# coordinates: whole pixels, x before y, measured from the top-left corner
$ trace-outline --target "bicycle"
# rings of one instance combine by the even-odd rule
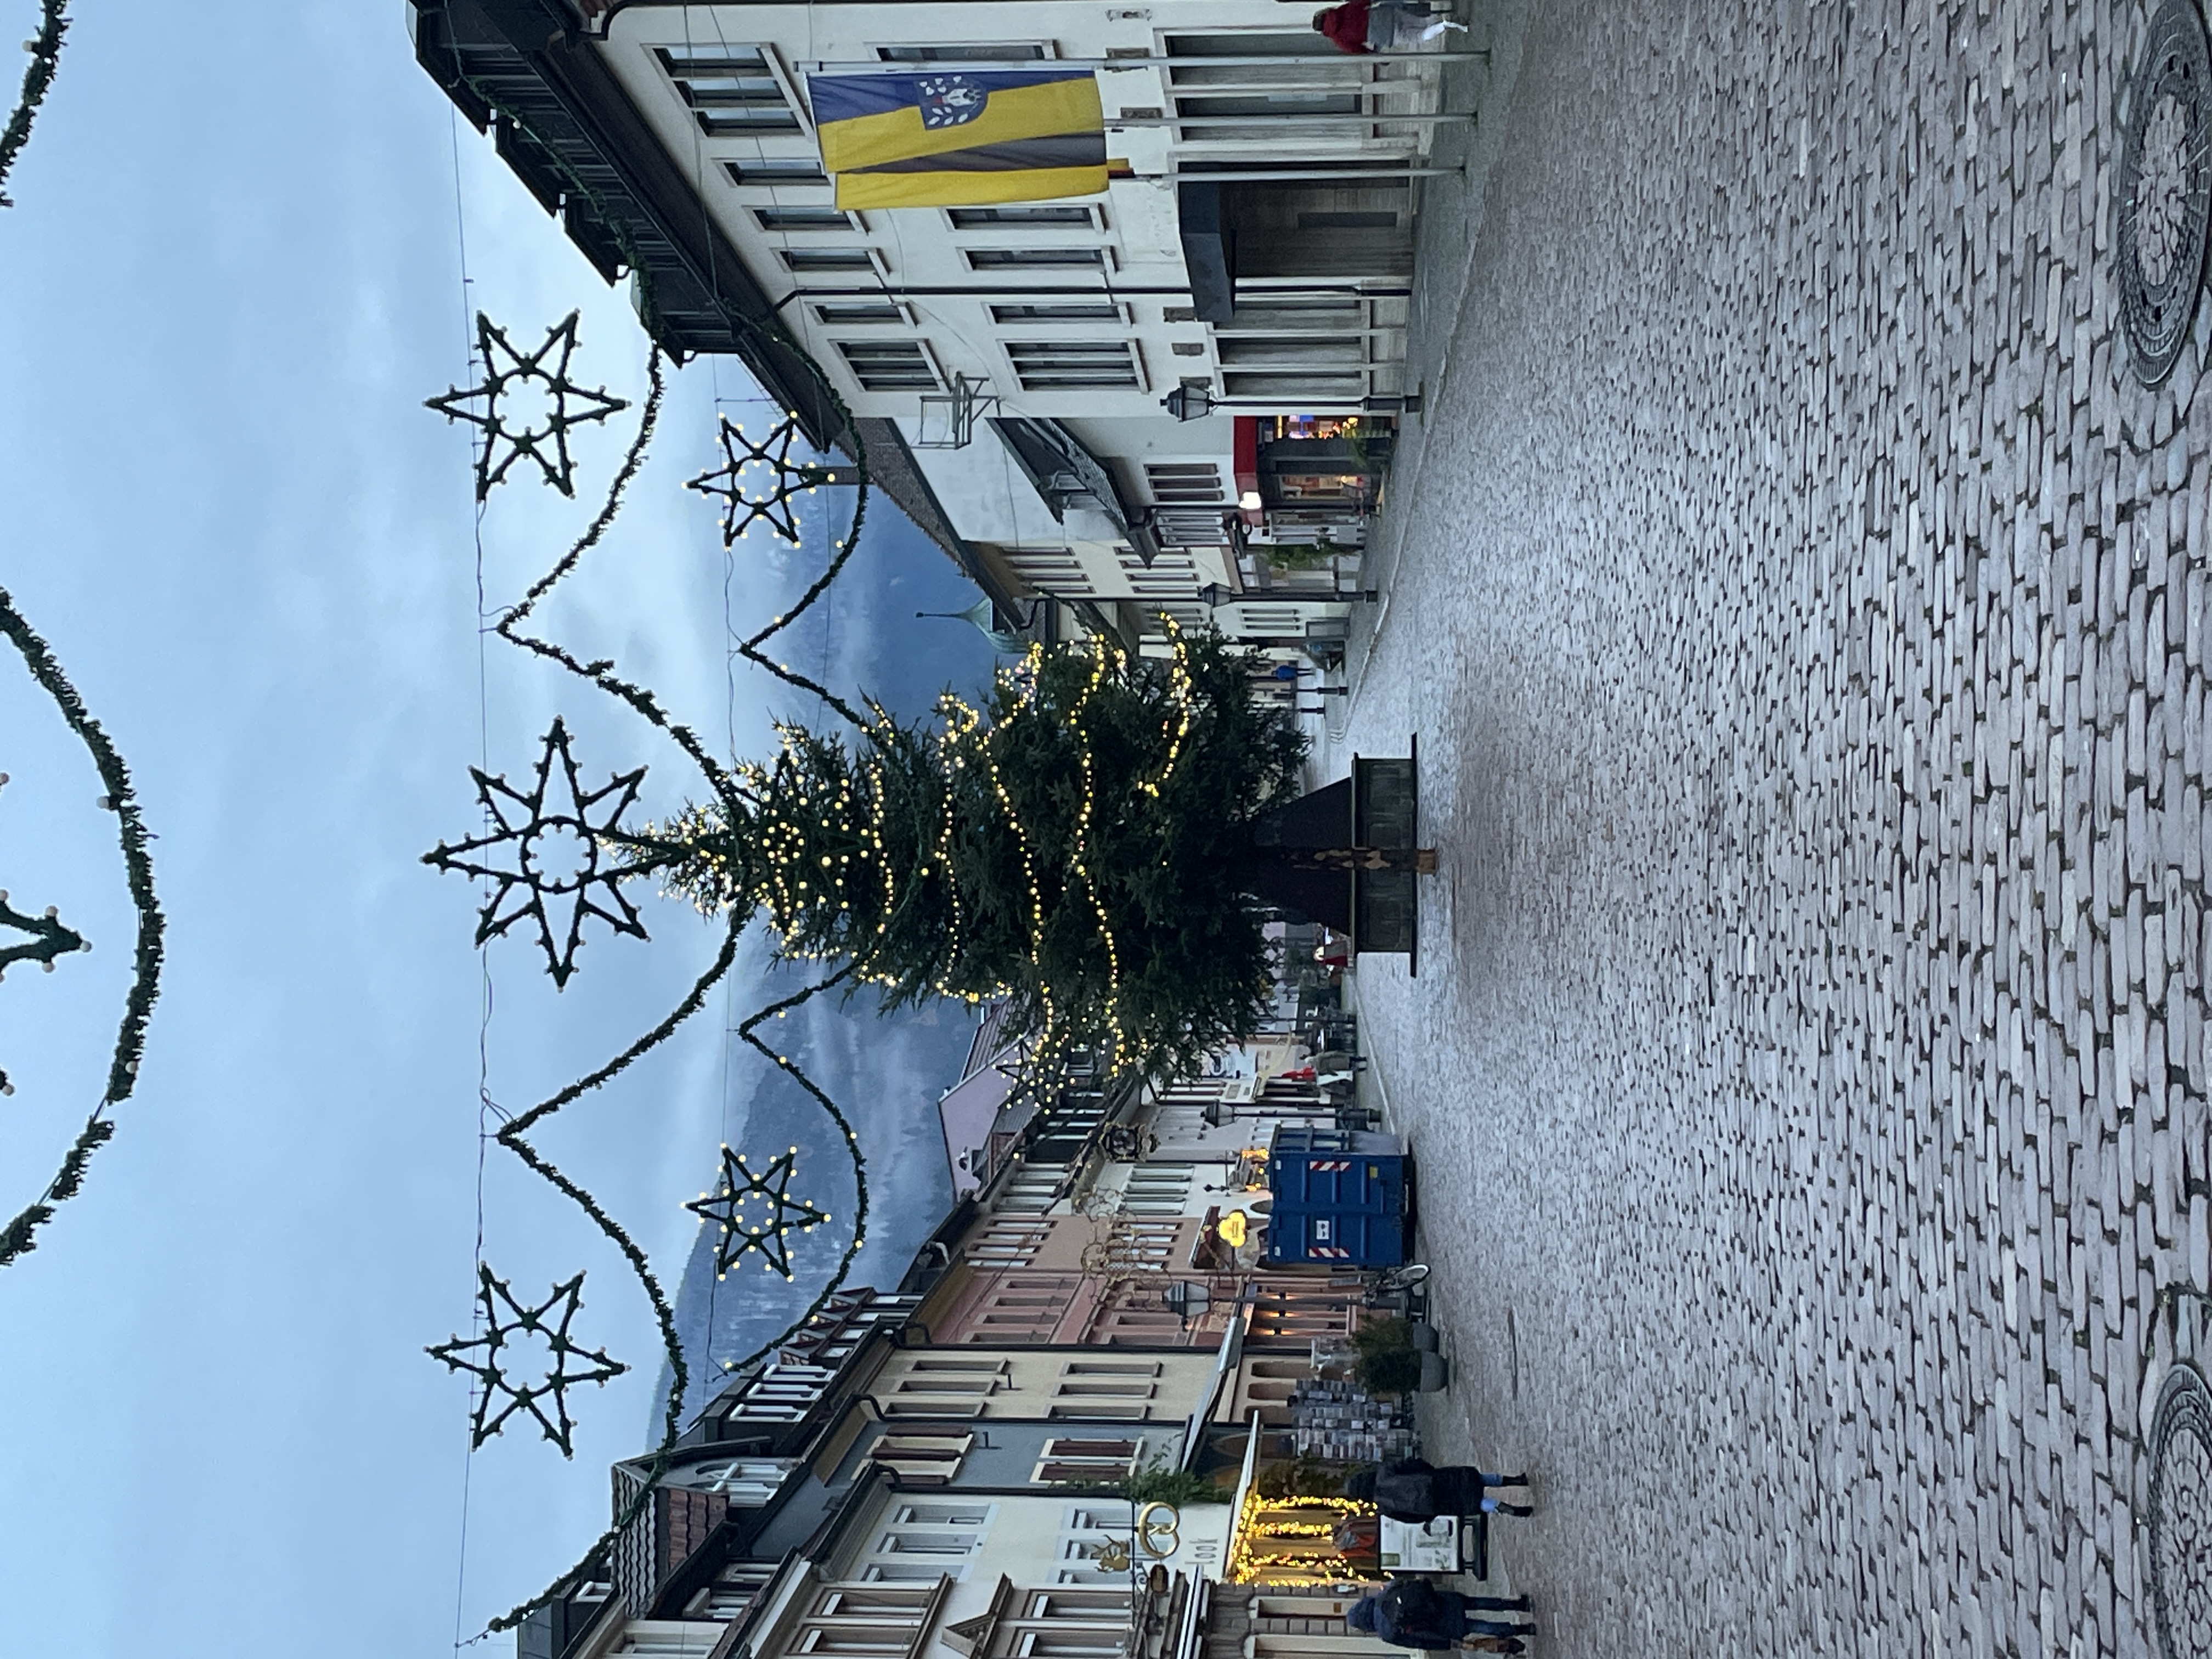
[[[1366,1287],[1360,1299],[1363,1308],[1385,1308],[1402,1314],[1415,1311],[1416,1291],[1428,1279],[1431,1270],[1426,1263],[1414,1262],[1382,1270]]]

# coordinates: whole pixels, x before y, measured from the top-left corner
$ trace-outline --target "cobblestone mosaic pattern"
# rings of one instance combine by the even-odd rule
[[[1415,475],[1395,481],[1396,569],[1334,766],[1421,738],[1426,815],[1444,866],[1427,890],[1419,977],[1381,960],[1358,972],[1365,1040],[1421,1161],[1426,1252],[1440,1267],[1458,1410],[1480,1459],[1535,1470],[1542,1513],[1497,1534],[1499,1561],[1564,1654],[2105,1655],[2154,1652],[2145,1439],[2160,1383],[2177,1360],[2204,1362],[2208,1258],[2206,659],[2212,638],[2205,557],[2212,388],[2200,388],[2202,331],[2156,394],[2128,374],[2109,260],[2117,103],[2149,9],[2014,3],[1540,6],[1530,16],[1470,281]]]
[[[2154,1612],[2165,1652],[2171,1656],[2212,1654],[2212,1574],[2204,1570],[2212,1560],[2212,1392],[2193,1366],[2176,1366],[2161,1389],[2150,1436],[2150,1577]]]

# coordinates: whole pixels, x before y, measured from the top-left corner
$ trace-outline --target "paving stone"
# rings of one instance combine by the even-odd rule
[[[1531,1467],[1542,1511],[1493,1535],[1500,1571],[1532,1595],[1559,1653],[2131,1655],[2151,1650],[2138,1553],[2142,1391],[2171,1356],[2175,1286],[2212,1291],[2205,903],[2206,502],[2212,416],[2193,347],[2162,394],[2128,380],[2109,265],[2111,109],[2148,15],[2140,7],[1897,0],[1882,9],[1666,0],[1645,9],[1526,8],[1510,33],[1513,95],[1490,145],[1462,308],[1430,349],[1428,407],[1401,450],[1376,556],[1388,591],[1328,770],[1420,740],[1424,822],[1442,862],[1423,894],[1420,971],[1369,958],[1356,974],[1364,1042],[1416,1153],[1455,1382],[1429,1410],[1441,1449]]]

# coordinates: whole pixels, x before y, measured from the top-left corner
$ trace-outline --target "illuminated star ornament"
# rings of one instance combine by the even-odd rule
[[[476,319],[484,379],[471,389],[450,388],[447,394],[425,400],[428,407],[482,428],[476,466],[476,497],[481,502],[520,458],[534,460],[548,483],[573,499],[573,463],[568,448],[568,434],[580,425],[605,420],[628,404],[603,388],[584,389],[568,378],[568,365],[577,344],[578,313],[574,312],[550,330],[544,343],[526,356],[516,350],[501,329],[480,312]],[[526,410],[520,425],[513,423],[516,403],[530,392],[536,408]],[[482,409],[469,407],[481,399]]]
[[[480,911],[475,941],[480,946],[528,918],[535,921],[550,974],[562,989],[573,973],[586,920],[596,918],[618,934],[647,938],[636,908],[621,891],[623,868],[603,862],[605,838],[618,833],[620,817],[635,802],[646,767],[619,775],[595,791],[583,791],[563,721],[557,716],[545,738],[533,785],[526,793],[478,769],[470,769],[492,830],[452,846],[441,842],[422,859],[434,867],[487,878],[495,885]],[[549,807],[558,760],[559,794]]]
[[[726,548],[733,544],[756,520],[764,523],[775,534],[796,547],[802,540],[793,507],[798,495],[825,483],[848,482],[847,469],[793,460],[788,452],[799,434],[796,420],[787,418],[757,444],[724,415],[719,422],[719,438],[726,459],[724,465],[688,481],[687,489],[722,500],[722,539]],[[764,467],[772,477],[763,480],[763,494],[751,495],[746,490],[745,474]]]
[[[471,1420],[471,1449],[479,1448],[518,1412],[526,1412],[566,1456],[573,1456],[573,1423],[567,1410],[566,1389],[588,1382],[600,1385],[629,1369],[598,1350],[584,1347],[569,1338],[569,1325],[580,1307],[581,1272],[554,1288],[544,1302],[526,1308],[485,1264],[480,1263],[478,1300],[483,1310],[483,1334],[466,1340],[456,1337],[425,1351],[453,1370],[470,1371],[478,1381]],[[518,1388],[501,1365],[501,1351],[523,1334],[539,1337],[552,1357],[552,1367],[541,1381]],[[553,1413],[549,1417],[544,1403],[550,1400]],[[467,1357],[480,1349],[481,1359]]]
[[[715,1272],[720,1278],[748,1252],[757,1251],[763,1257],[763,1267],[788,1279],[793,1277],[785,1237],[794,1228],[803,1232],[831,1219],[830,1215],[788,1196],[787,1189],[795,1171],[796,1147],[773,1159],[764,1172],[754,1174],[741,1156],[725,1145],[718,1190],[684,1206],[721,1227],[716,1249]],[[750,1218],[746,1214],[748,1205],[757,1206]]]

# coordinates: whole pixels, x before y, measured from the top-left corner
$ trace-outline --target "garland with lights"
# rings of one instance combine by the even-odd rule
[[[135,1091],[147,1025],[159,993],[165,921],[155,892],[149,836],[124,761],[110,738],[89,713],[45,641],[28,626],[5,591],[0,589],[0,631],[21,655],[33,679],[54,703],[64,723],[85,746],[102,781],[101,808],[115,812],[126,885],[137,919],[131,976],[112,1052],[106,1090],[45,1190],[0,1229],[0,1267],[5,1267],[35,1248],[34,1234],[54,1215],[54,1207],[79,1192],[90,1157],[115,1133],[110,1111]],[[62,930],[74,944],[65,944],[58,934],[46,935],[55,951],[88,947],[79,935]]]
[[[24,44],[32,61],[27,65],[17,101],[0,134],[0,186],[3,185],[30,134],[33,122],[57,73],[61,46],[68,27],[67,0],[43,0],[39,32]],[[0,207],[14,206],[12,199],[0,191]]]
[[[571,1084],[501,1128],[495,1139],[576,1205],[623,1253],[653,1309],[672,1376],[659,1444],[641,1492],[577,1564],[539,1593],[489,1624],[485,1633],[513,1628],[535,1610],[565,1595],[641,1511],[665,1465],[678,1435],[690,1375],[668,1300],[641,1249],[586,1189],[546,1159],[525,1137],[525,1131],[580,1096],[605,1083],[673,1034],[732,966],[745,917],[733,915],[717,957],[675,1009],[607,1065]],[[599,512],[577,542],[494,625],[506,641],[554,663],[623,702],[682,748],[720,798],[730,799],[733,781],[690,728],[672,719],[648,689],[619,677],[607,660],[585,661],[556,642],[524,629],[538,602],[578,567],[613,521],[653,435],[665,388],[662,353],[656,340],[647,359],[648,391],[637,433]],[[790,611],[738,644],[738,653],[777,678],[819,699],[856,726],[858,714],[826,687],[766,655],[763,648],[821,598],[849,561],[866,516],[868,479],[865,451],[848,406],[809,358],[799,352],[836,414],[854,459],[850,481],[858,486],[852,521],[825,569]],[[842,1287],[866,1236],[868,1201],[865,1163],[851,1124],[828,1095],[786,1056],[774,1054],[756,1033],[760,1022],[788,1011],[843,978],[840,974],[761,1009],[738,1026],[740,1039],[787,1071],[826,1112],[844,1138],[855,1182],[855,1228],[827,1285],[792,1325],[730,1368],[749,1365],[801,1330]],[[550,155],[614,235],[634,273],[639,312],[650,336],[659,317],[649,273],[617,216],[608,213],[591,182],[581,178],[491,88],[471,77],[467,83],[483,102]],[[781,327],[765,330],[746,319],[744,326],[798,349]],[[453,855],[471,849],[440,848],[428,860],[458,868]],[[787,443],[777,451],[778,465],[788,465]],[[540,934],[553,967],[550,931]],[[565,980],[571,951],[556,978]]]
[[[781,960],[839,961],[835,972],[744,1020],[738,1036],[793,1078],[844,1134],[856,1188],[855,1229],[828,1285],[790,1327],[731,1368],[751,1364],[801,1330],[842,1286],[866,1231],[866,1165],[850,1123],[823,1090],[757,1035],[759,1024],[836,987],[875,988],[886,1010],[934,996],[1007,998],[1009,1034],[1027,1043],[1023,1085],[1036,1090],[1076,1047],[1095,1048],[1113,1073],[1179,1072],[1254,1024],[1268,986],[1261,911],[1236,872],[1255,814],[1296,783],[1304,739],[1251,696],[1251,659],[1209,635],[1194,640],[1172,629],[1165,661],[1133,658],[1104,641],[1030,654],[978,708],[947,695],[933,725],[901,726],[872,701],[860,710],[767,650],[829,590],[855,551],[869,501],[866,452],[849,408],[778,320],[730,319],[805,368],[836,416],[857,491],[848,528],[793,608],[737,643],[735,653],[830,708],[851,731],[840,737],[786,723],[774,761],[726,767],[646,689],[526,628],[539,601],[577,568],[613,520],[653,434],[666,385],[656,337],[638,432],[599,513],[577,544],[494,623],[494,632],[619,700],[684,750],[711,792],[665,825],[622,826],[639,773],[585,792],[556,723],[529,792],[477,773],[495,828],[471,841],[434,849],[427,861],[494,883],[477,926],[482,941],[532,919],[556,983],[566,983],[588,916],[641,937],[644,929],[615,883],[649,878],[726,922],[721,951],[677,1008],[612,1061],[501,1127],[495,1139],[581,1208],[625,1256],[653,1305],[675,1378],[646,1480],[574,1567],[488,1627],[506,1630],[570,1589],[638,1515],[667,1464],[689,1378],[668,1302],[642,1252],[588,1192],[533,1148],[525,1132],[667,1039],[728,970],[745,922],[763,914]],[[724,428],[725,468],[690,482],[722,500],[728,540],[757,520],[793,539],[793,500],[830,474],[790,455],[794,416],[762,443]],[[614,239],[630,266],[647,335],[659,333],[649,267],[594,188],[489,87],[465,76],[471,94],[547,158]],[[562,878],[534,858],[535,837],[551,830],[592,843],[586,869]],[[776,475],[765,495],[744,495],[738,474],[764,465]],[[547,781],[559,760],[569,808],[547,812]],[[479,497],[517,456],[478,460]],[[487,379],[479,426],[490,447],[495,386]],[[469,395],[453,392],[433,405],[453,416]]]

